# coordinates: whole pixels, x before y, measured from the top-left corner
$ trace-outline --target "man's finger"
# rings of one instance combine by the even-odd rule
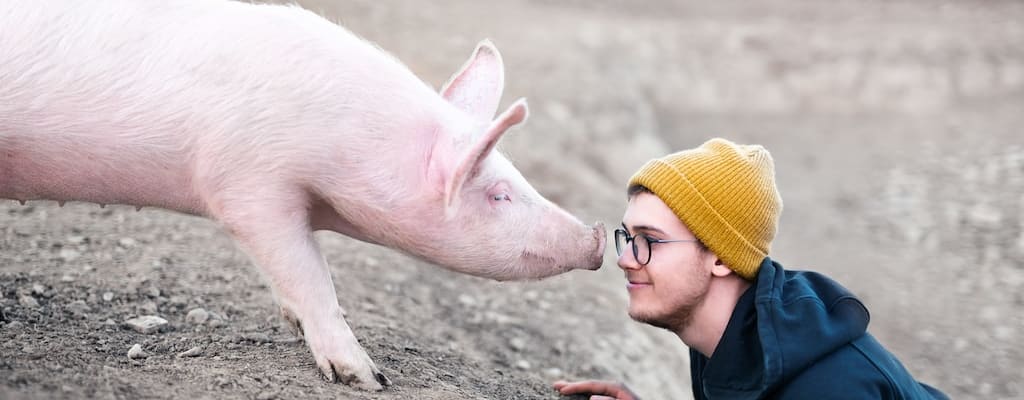
[[[616,395],[616,386],[610,382],[596,381],[564,382],[560,381],[555,383],[560,385],[555,387],[562,395],[575,394]]]

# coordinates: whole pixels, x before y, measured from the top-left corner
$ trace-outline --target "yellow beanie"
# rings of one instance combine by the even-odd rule
[[[678,152],[650,161],[631,177],[628,186],[641,185],[649,189],[664,202],[697,237],[730,268],[743,278],[751,280],[756,276],[761,263],[768,254],[777,229],[778,218],[782,210],[782,200],[775,186],[773,161],[768,151],[759,145],[739,145],[717,137],[708,141],[697,148]]]

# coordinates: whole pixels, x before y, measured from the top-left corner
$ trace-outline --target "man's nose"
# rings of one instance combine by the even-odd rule
[[[626,270],[634,270],[639,269],[642,267],[630,251],[624,251],[617,259],[617,264],[621,269]]]

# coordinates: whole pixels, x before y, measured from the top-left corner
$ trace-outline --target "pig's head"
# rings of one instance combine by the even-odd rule
[[[471,57],[440,91],[449,109],[429,155],[426,182],[430,188],[433,211],[421,216],[432,220],[432,245],[415,253],[451,269],[473,275],[500,280],[544,278],[574,269],[598,269],[602,263],[606,236],[603,223],[588,226],[539,194],[513,165],[494,148],[502,135],[511,127],[525,120],[528,114],[527,103],[521,98],[494,119],[503,89],[503,67],[500,55],[488,40],[479,44]]]

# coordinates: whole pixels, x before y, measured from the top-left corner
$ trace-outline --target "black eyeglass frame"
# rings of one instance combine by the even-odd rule
[[[652,244],[686,242],[700,243],[699,239],[682,239],[678,240],[658,239],[652,239],[644,233],[640,233],[636,235],[632,235],[626,230],[625,226],[614,231],[615,244],[617,255],[621,258],[623,250],[621,245],[625,243],[630,243],[631,245],[634,258],[640,265],[645,266],[649,263],[652,257]],[[641,260],[639,256],[639,249],[636,243],[636,238],[641,238],[647,242],[647,255],[646,260]]]

